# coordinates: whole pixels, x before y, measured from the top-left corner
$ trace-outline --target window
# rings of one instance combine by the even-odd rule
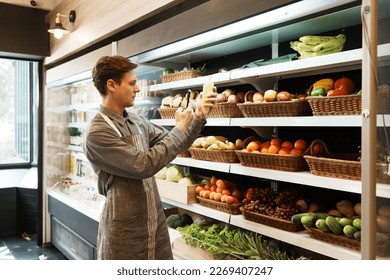
[[[39,85],[38,78],[38,62],[17,60],[0,58],[0,165],[14,165],[36,163],[36,158],[38,146],[37,143],[37,118]]]

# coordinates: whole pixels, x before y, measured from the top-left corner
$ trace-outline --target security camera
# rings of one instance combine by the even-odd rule
[[[30,0],[30,5],[34,7],[36,7],[38,5],[37,1],[32,0],[31,2]]]

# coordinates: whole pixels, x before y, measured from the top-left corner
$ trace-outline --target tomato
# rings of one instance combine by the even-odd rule
[[[355,87],[354,83],[353,82],[350,78],[344,77],[335,81],[334,88],[333,90],[329,90],[327,94],[327,96],[334,96],[347,95],[352,93]]]

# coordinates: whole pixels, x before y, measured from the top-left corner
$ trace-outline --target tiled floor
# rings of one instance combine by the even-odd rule
[[[21,235],[14,235],[10,236],[0,236],[0,260],[8,260],[12,259],[21,260],[37,260],[41,259],[54,260],[66,260],[67,258],[53,246],[48,247],[44,248],[37,245],[36,239],[32,236],[30,241],[26,239]]]

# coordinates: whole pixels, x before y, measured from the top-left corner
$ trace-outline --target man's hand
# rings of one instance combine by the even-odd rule
[[[176,125],[175,125],[180,131],[184,133],[187,130],[193,119],[193,114],[191,106],[190,106],[186,109],[182,109],[184,108],[180,107],[176,110],[175,115]]]

